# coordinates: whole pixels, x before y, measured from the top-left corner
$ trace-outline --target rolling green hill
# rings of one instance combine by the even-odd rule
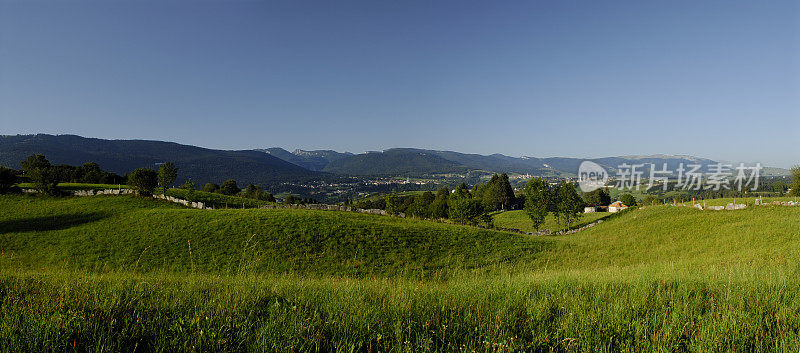
[[[27,265],[60,263],[68,267],[82,268],[105,267],[125,270],[137,263],[140,270],[184,271],[194,266],[196,271],[228,273],[244,265],[256,272],[294,272],[314,274],[363,275],[391,275],[406,272],[422,273],[431,271],[471,269],[499,264],[534,269],[546,262],[549,267],[575,270],[614,267],[637,260],[637,265],[658,267],[668,262],[674,265],[685,261],[741,266],[783,264],[794,264],[800,256],[800,223],[794,222],[800,214],[798,207],[754,207],[737,211],[701,211],[686,207],[652,206],[631,212],[571,236],[555,237],[537,237],[421,220],[334,211],[241,209],[206,211],[182,208],[174,204],[133,196],[114,196],[47,198],[28,195],[0,196],[0,207],[4,210],[0,223],[0,243],[5,254],[14,254],[13,261]],[[517,210],[498,214],[501,224],[520,223]]]
[[[424,275],[433,272],[517,262],[521,259],[532,260],[547,246],[548,242],[514,234],[461,226],[383,216],[327,211],[295,210],[224,210],[202,211],[180,208],[167,203],[131,196],[48,199],[26,196],[0,196],[0,208],[7,209],[0,224],[0,243],[5,252],[13,254],[13,260],[28,265],[60,264],[65,267],[87,269],[101,267],[126,270],[152,271],[157,270],[232,273],[245,269],[259,273],[280,272],[338,275],[380,275],[406,273]]]
[[[570,236],[536,237],[426,221],[328,211],[276,210],[193,210],[150,199],[127,196],[55,198],[20,195],[0,197],[0,336],[0,347],[13,351],[387,351],[469,351],[492,352],[521,351],[746,351],[751,352],[798,351],[800,340],[800,207],[755,207],[737,211],[705,212],[686,207],[646,206]]]

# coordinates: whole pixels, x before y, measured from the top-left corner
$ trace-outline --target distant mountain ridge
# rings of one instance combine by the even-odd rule
[[[635,155],[586,159],[566,157],[553,157],[543,158],[527,156],[513,157],[500,154],[485,155],[413,148],[394,148],[381,151],[372,151],[360,154],[342,153],[327,150],[321,151],[302,151],[308,153],[290,153],[282,149],[275,149],[286,153],[271,153],[275,156],[296,164],[304,166],[314,163],[314,169],[339,174],[361,176],[395,175],[400,176],[420,176],[453,173],[462,173],[470,171],[503,172],[540,176],[563,177],[575,177],[582,161],[592,161],[602,166],[610,172],[615,174],[618,166],[625,164],[653,164],[660,170],[666,162],[668,170],[675,171],[681,163],[685,165],[694,164],[708,165],[718,163],[711,159],[693,156],[660,154],[654,155]],[[765,168],[763,175],[786,175],[789,171],[779,168]],[[320,158],[311,159],[315,152],[336,153],[335,158],[327,158],[327,164]]]
[[[157,163],[172,161],[181,169],[176,184],[182,184],[190,177],[198,186],[208,182],[220,183],[228,179],[233,179],[243,186],[251,183],[263,186],[319,180],[341,180],[341,176],[360,176],[364,177],[393,176],[411,177],[448,174],[463,174],[475,171],[511,173],[553,177],[574,177],[581,162],[588,160],[594,161],[614,174],[618,165],[652,163],[658,168],[665,162],[670,170],[676,170],[679,164],[714,164],[713,160],[699,157],[662,155],[612,157],[589,159],[562,157],[539,158],[535,157],[512,157],[499,154],[485,155],[411,148],[397,148],[358,154],[328,150],[313,151],[297,149],[292,153],[280,148],[232,151],[210,149],[170,142],[142,140],[109,140],[68,135],[0,135],[0,165],[18,169],[22,160],[35,153],[42,153],[54,164],[79,165],[88,162],[96,162],[105,170],[123,175],[139,167],[157,168]],[[765,167],[762,175],[789,175],[786,169]]]
[[[141,167],[157,168],[157,163],[168,161],[174,162],[179,169],[177,184],[183,183],[190,178],[200,187],[207,182],[219,183],[228,179],[235,179],[241,186],[251,183],[262,185],[286,181],[299,181],[332,177],[331,175],[306,169],[269,154],[252,150],[231,151],[209,149],[169,142],[142,140],[108,140],[70,135],[54,135],[39,134],[31,135],[0,136],[0,164],[18,169],[22,160],[35,153],[44,154],[52,164],[63,164],[78,165],[88,162],[96,162],[105,170],[120,174],[124,174]]]
[[[352,156],[354,154],[348,152],[342,153],[331,150],[316,150],[308,151],[299,149],[295,149],[294,152],[290,152],[282,148],[276,147],[265,149],[257,149],[256,151],[264,152],[291,163],[313,171],[322,171],[331,162],[348,156]]]

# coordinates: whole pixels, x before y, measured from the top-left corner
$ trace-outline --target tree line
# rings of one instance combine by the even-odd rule
[[[552,213],[564,228],[568,228],[578,220],[586,203],[579,194],[574,184],[563,181],[553,187],[543,178],[530,179],[521,193],[515,194],[506,173],[493,175],[489,181],[477,184],[470,190],[464,182],[453,190],[443,187],[435,193],[429,191],[411,195],[400,195],[393,193],[376,200],[370,199],[349,203],[360,208],[373,208],[382,209],[392,214],[402,213],[411,217],[429,219],[446,219],[456,223],[493,227],[491,213],[501,211],[524,208],[525,212],[532,220],[536,229],[540,229],[548,214]],[[601,190],[596,193],[588,193],[590,198],[594,195],[601,197],[594,204],[607,206],[609,197],[606,190]]]
[[[33,184],[33,188],[42,193],[55,196],[60,195],[61,191],[58,187],[58,183],[117,184],[123,184],[144,194],[151,194],[161,187],[162,192],[173,185],[178,175],[178,169],[173,162],[165,162],[160,164],[157,170],[149,168],[138,168],[123,176],[102,170],[97,163],[89,162],[80,166],[62,165],[52,165],[43,154],[33,154],[20,163],[21,169],[16,170],[0,166],[0,193],[12,192],[16,183],[28,181]],[[276,202],[275,197],[254,184],[250,184],[243,190],[239,188],[235,180],[229,179],[220,185],[208,183],[201,190],[208,192],[260,200],[271,202]],[[195,184],[190,179],[179,188],[195,192]],[[308,202],[314,200],[289,197],[288,201],[294,203]]]
[[[435,194],[429,191],[413,195],[400,195],[393,193],[381,199],[375,200],[364,200],[356,202],[346,202],[346,204],[365,209],[382,209],[392,214],[404,214],[411,217],[427,219],[448,219],[457,223],[475,225],[482,224],[491,227],[492,223],[489,213],[500,210],[513,209],[517,206],[518,201],[510,184],[507,174],[494,174],[490,180],[485,183],[476,184],[471,191],[463,182],[451,192],[449,188],[445,187],[440,188]]]

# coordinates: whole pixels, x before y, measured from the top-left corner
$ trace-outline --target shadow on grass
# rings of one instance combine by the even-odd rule
[[[64,214],[49,216],[42,216],[19,219],[0,221],[0,234],[20,232],[43,231],[47,231],[65,229],[80,225],[98,221],[108,216],[104,213],[98,212],[86,213]]]

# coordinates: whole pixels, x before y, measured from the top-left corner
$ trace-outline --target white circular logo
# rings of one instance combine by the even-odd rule
[[[589,161],[584,161],[579,165],[578,176],[578,181],[580,188],[583,192],[590,192],[604,187],[608,179],[608,173],[603,167],[596,163]]]

